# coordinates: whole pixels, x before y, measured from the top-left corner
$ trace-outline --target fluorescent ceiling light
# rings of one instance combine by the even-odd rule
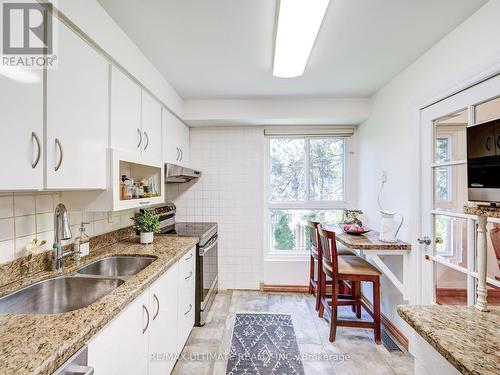
[[[281,0],[279,7],[279,14],[274,58],[273,75],[282,78],[290,78],[302,75],[304,71],[329,3],[329,0]]]

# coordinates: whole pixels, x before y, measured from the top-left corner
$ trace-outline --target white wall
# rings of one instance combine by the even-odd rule
[[[56,2],[57,8],[117,61],[134,76],[146,87],[150,90],[167,106],[178,115],[182,115],[183,105],[183,100],[161,74],[106,12],[97,0],[60,0]]]
[[[417,110],[419,106],[460,85],[500,63],[500,23],[497,18],[500,13],[500,0],[490,0],[489,2],[390,82],[374,96],[372,112],[369,119],[359,127],[359,206],[366,212],[369,226],[379,229],[379,218],[377,202],[377,196],[382,170],[388,170],[388,182],[384,190],[384,208],[400,212],[405,216],[406,222],[401,238],[415,244],[418,233],[419,214],[418,209],[419,143]],[[390,283],[385,280],[382,286],[383,300],[382,311],[401,328],[407,330],[395,311],[396,305],[403,302]],[[419,250],[414,244],[413,257]]]
[[[218,223],[219,237],[219,286],[223,289],[259,289],[262,271],[263,172],[263,130],[257,127],[233,128],[220,128],[191,129],[191,166],[202,171],[202,177],[195,183],[167,184],[167,201],[176,203],[177,209],[176,221],[212,221]]]
[[[349,125],[358,124],[367,119],[370,112],[371,104],[371,98],[283,98],[277,99],[270,98],[266,99],[244,99],[222,100],[186,100],[184,106],[184,118],[187,123],[193,126],[209,126],[229,124],[258,125],[303,125],[307,124],[318,125],[322,124],[331,125]]]

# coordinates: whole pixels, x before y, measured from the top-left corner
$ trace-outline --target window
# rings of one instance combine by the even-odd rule
[[[452,200],[451,193],[451,166],[439,166],[435,168],[435,197],[436,201],[441,201],[448,202]],[[435,141],[436,153],[435,157],[436,163],[446,163],[451,161],[451,137],[438,137]]]
[[[268,175],[268,189],[269,247],[272,252],[304,252],[309,250],[309,235],[306,230],[308,220],[316,220],[326,223],[338,223],[343,215],[341,209],[346,207],[346,151],[347,137],[295,137],[281,136],[269,138]]]

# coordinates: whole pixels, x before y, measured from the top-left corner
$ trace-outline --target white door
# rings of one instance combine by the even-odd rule
[[[166,375],[170,373],[176,363],[175,356],[177,353],[177,328],[178,324],[177,317],[178,305],[177,301],[178,295],[178,264],[175,264],[158,280],[150,287],[150,300],[151,322],[149,338],[149,350],[150,354],[149,375]]]
[[[142,154],[149,159],[162,161],[162,105],[154,99],[150,94],[143,90],[142,93],[142,132],[143,136],[142,149]]]
[[[14,67],[10,68],[4,67],[5,73],[0,74],[0,159],[2,163],[0,170],[0,190],[35,190],[43,188],[44,151],[43,146],[43,79],[42,70],[26,70],[20,67]]]
[[[104,58],[65,25],[60,22],[58,32],[58,69],[47,69],[47,136],[46,140],[47,160],[47,189],[106,189],[106,153],[108,142],[108,86],[109,64]]]
[[[94,367],[94,375],[101,375],[148,374],[148,340],[149,330],[148,323],[151,324],[151,312],[149,308],[149,293],[145,292],[135,300],[88,343],[88,365]]]
[[[111,121],[111,126],[110,143],[112,148],[131,153],[140,154],[145,140],[141,128],[141,88],[115,67],[111,68],[111,91],[110,95],[111,101],[110,105],[111,111],[110,115]]]
[[[421,288],[420,299],[422,303],[453,304],[474,305],[477,275],[476,270],[476,226],[477,216],[463,214],[463,207],[467,202],[467,145],[466,128],[486,120],[500,117],[500,76],[496,76],[422,110],[421,114],[422,154],[422,235],[419,240],[423,242],[427,236],[429,245],[421,245],[422,263]],[[500,282],[495,278],[500,277],[498,264],[492,242],[488,242],[488,282],[490,287],[500,287]]]

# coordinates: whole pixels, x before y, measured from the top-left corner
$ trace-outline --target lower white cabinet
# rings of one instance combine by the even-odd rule
[[[166,274],[164,275],[152,285],[149,292],[150,304],[153,315],[152,314],[149,335],[149,351],[150,355],[149,370],[149,374],[165,375],[170,373],[174,366],[176,361],[175,356],[178,352],[177,316],[178,314],[178,268],[177,265],[168,270]]]
[[[185,255],[113,320],[96,335],[88,344],[88,365],[93,367],[96,375],[115,375],[134,374],[165,375],[170,373],[175,365],[176,359],[182,350],[194,325],[194,279],[195,265],[194,261],[195,247]]]
[[[88,345],[88,364],[94,368],[94,375],[102,375],[147,374],[149,358],[148,341],[149,341],[148,330],[144,331],[148,321],[147,310],[149,308],[148,293],[146,292],[141,295],[136,299],[98,334],[92,340]]]
[[[192,249],[179,260],[178,288],[179,290],[178,307],[178,315],[177,319],[178,323],[178,346],[177,350],[180,352],[188,338],[195,321],[195,310],[194,306],[195,294],[195,261],[195,249]]]

